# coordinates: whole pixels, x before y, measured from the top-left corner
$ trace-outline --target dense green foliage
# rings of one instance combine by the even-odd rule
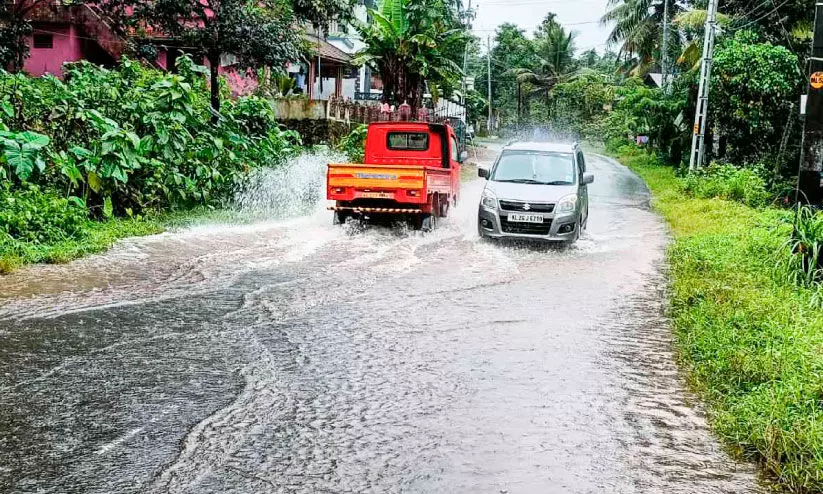
[[[781,152],[782,133],[788,120],[797,117],[797,106],[794,98],[801,90],[801,78],[798,68],[798,58],[787,48],[759,42],[753,34],[745,31],[720,43],[715,52],[714,60],[712,117],[717,129],[728,143],[727,159],[746,162],[766,156],[774,157]]]
[[[338,143],[338,150],[344,152],[349,158],[351,162],[358,163],[362,163],[364,159],[366,139],[367,135],[368,127],[367,125],[360,125],[353,130]]]
[[[5,206],[0,218],[0,252],[15,242],[46,244],[84,236],[88,218],[136,217],[149,211],[219,205],[230,196],[252,167],[277,165],[299,148],[299,135],[279,129],[269,102],[255,96],[224,103],[217,121],[213,121],[203,67],[196,66],[186,57],[178,59],[178,74],[163,73],[127,59],[114,71],[83,63],[67,66],[65,81],[52,77],[32,78],[0,72],[0,201]]]
[[[772,200],[772,196],[767,189],[767,182],[764,178],[765,170],[754,167],[739,168],[728,164],[714,164],[696,172],[686,175],[682,181],[684,191],[694,197],[706,199],[717,198],[732,201],[737,201],[752,207],[761,207],[766,205]]]
[[[771,208],[755,209],[736,202],[684,194],[683,185],[670,166],[662,166],[652,154],[626,147],[620,157],[647,181],[655,195],[654,206],[670,223],[675,239],[669,252],[671,315],[676,331],[680,360],[687,370],[691,383],[708,404],[712,425],[723,440],[743,457],[757,461],[782,485],[798,492],[823,490],[823,413],[820,384],[823,373],[823,313],[820,309],[819,288],[798,286],[785,270],[791,256],[792,212]],[[817,241],[823,222],[818,219]]]
[[[65,82],[52,77],[31,79],[22,75],[0,74],[0,92],[6,99],[0,102],[7,112],[2,121],[11,130],[2,137],[6,174],[13,184],[29,181],[57,189],[94,207],[103,205],[106,198],[110,198],[117,213],[138,212],[146,208],[215,203],[226,197],[248,168],[260,164],[274,164],[297,145],[297,135],[279,130],[269,103],[256,97],[242,98],[225,106],[217,122],[213,124],[203,69],[184,57],[179,59],[177,75],[148,69],[138,63],[126,60],[114,71],[83,63],[67,66]]]

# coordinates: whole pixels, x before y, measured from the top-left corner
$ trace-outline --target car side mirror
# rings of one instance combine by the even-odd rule
[[[478,176],[481,178],[488,179],[490,175],[490,171],[489,169],[480,167],[479,169],[478,167]]]
[[[460,153],[458,161],[460,162],[458,163],[464,163],[468,158],[468,152],[464,150]]]
[[[591,173],[584,173],[583,176],[583,183],[584,185],[588,185],[594,183],[595,178],[593,174]]]

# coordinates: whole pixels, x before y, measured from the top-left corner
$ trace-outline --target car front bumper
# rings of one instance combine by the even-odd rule
[[[490,210],[480,205],[478,213],[478,231],[483,236],[493,238],[512,238],[537,240],[555,242],[567,242],[575,240],[580,227],[579,214],[575,212],[560,214],[544,215],[544,224],[508,223],[508,212],[499,210]]]

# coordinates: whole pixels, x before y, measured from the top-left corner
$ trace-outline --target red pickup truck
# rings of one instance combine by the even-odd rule
[[[334,211],[334,224],[344,224],[348,218],[370,219],[380,217],[396,217],[404,219],[415,229],[429,231],[434,229],[438,219],[447,217],[451,206],[455,205],[459,197],[461,163],[465,160],[466,152],[460,152],[455,132],[450,125],[413,122],[383,122],[370,124],[367,133],[364,164],[329,164],[327,175],[327,197],[336,204],[328,209]]]

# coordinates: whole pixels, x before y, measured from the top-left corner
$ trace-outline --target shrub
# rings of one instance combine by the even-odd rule
[[[766,174],[761,167],[749,167],[741,168],[726,164],[713,164],[706,168],[689,174],[681,179],[681,184],[685,192],[697,198],[718,198],[740,202],[753,207],[761,207],[767,205],[771,198],[771,194],[767,191],[767,181],[762,177]]]
[[[248,97],[224,104],[220,115],[214,115],[211,109],[204,68],[183,57],[177,60],[177,74],[159,71],[126,59],[113,71],[83,62],[67,65],[65,82],[53,77],[32,78],[0,72],[0,108],[7,131],[0,129],[0,164],[13,187],[28,181],[82,198],[95,214],[108,209],[119,215],[136,214],[142,210],[219,203],[231,195],[238,181],[252,168],[259,166],[276,166],[299,146],[299,136],[279,129],[269,102],[258,97]]]
[[[356,128],[341,140],[338,146],[339,150],[347,154],[350,160],[354,162],[360,162],[364,161],[365,147],[368,125],[361,125]]]
[[[51,243],[73,238],[80,234],[87,221],[87,214],[82,202],[75,198],[67,199],[50,190],[43,190],[38,186],[30,184],[12,191],[8,186],[0,189],[0,236],[13,240],[37,243]]]
[[[823,213],[806,206],[798,206],[794,218],[791,238],[785,244],[783,250],[786,254],[781,266],[785,268],[789,279],[800,286],[811,287],[818,286],[823,279]]]

